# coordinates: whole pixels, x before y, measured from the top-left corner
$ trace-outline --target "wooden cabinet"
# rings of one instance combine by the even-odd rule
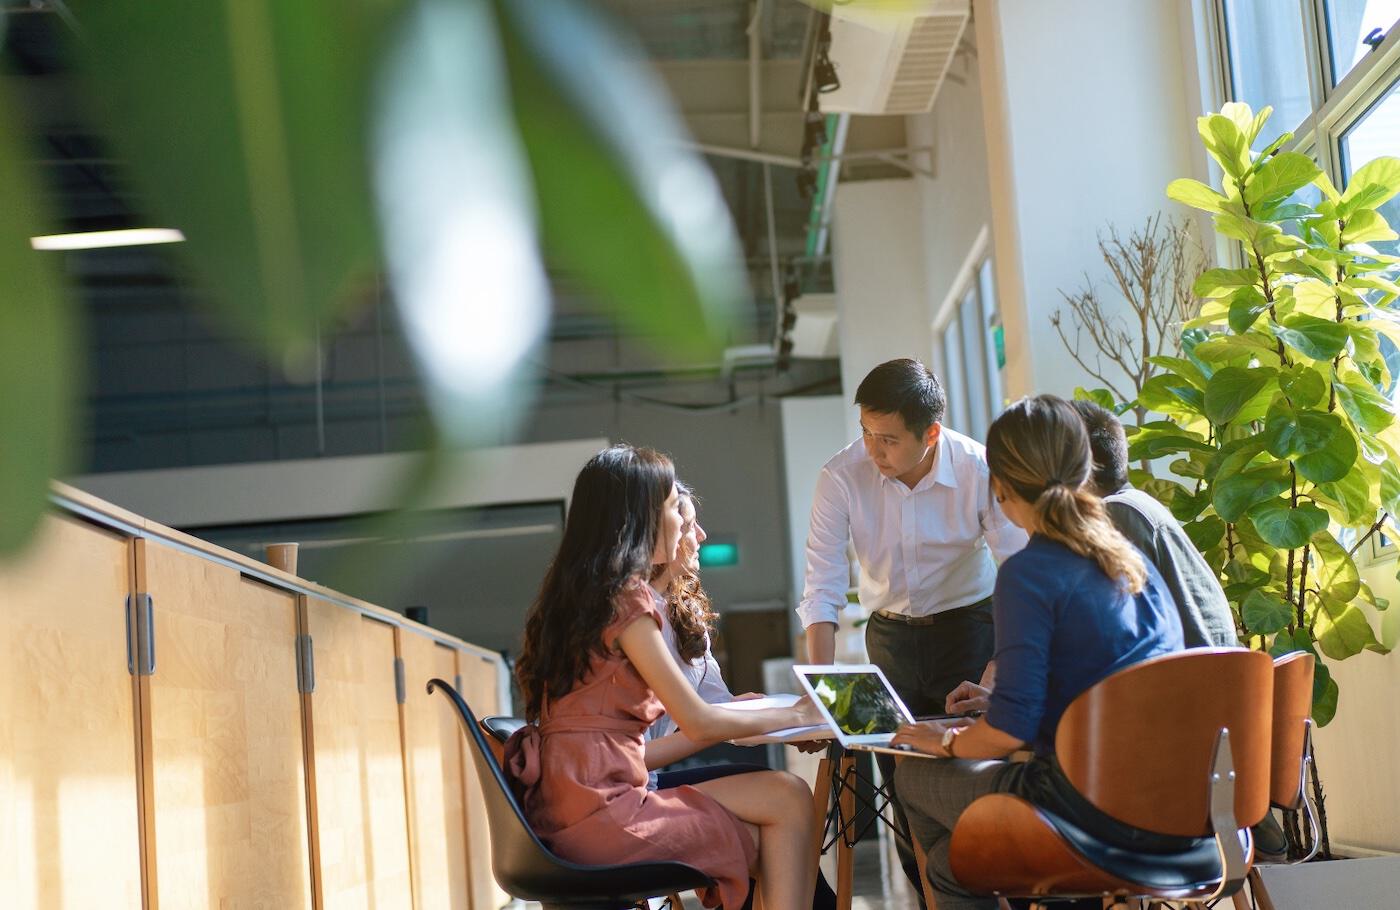
[[[435,676],[452,684],[457,671],[457,651],[426,636],[406,629],[400,631],[400,652],[405,665],[405,702],[402,706],[410,808],[414,893],[417,910],[441,910],[470,907],[462,731],[455,712],[441,693],[427,694],[426,682]]]
[[[154,636],[154,674],[139,679],[148,689],[143,704],[149,738],[148,811],[154,833],[148,858],[159,903],[167,907],[311,907],[311,884],[301,706],[296,669],[297,605],[295,595],[246,578],[233,568],[159,543],[137,540],[137,589],[151,595]]]
[[[473,760],[468,755],[463,763],[467,806],[467,834],[470,847],[469,871],[473,910],[495,910],[511,899],[497,884],[491,871],[489,832],[484,799]],[[460,650],[458,654],[458,670],[461,680],[461,694],[478,719],[502,713],[500,698],[501,662],[499,658],[468,650]]]
[[[388,910],[413,907],[402,741],[395,681],[396,627],[319,598],[307,597],[305,603],[305,627],[311,638],[316,687],[307,699],[315,802],[315,847],[318,856],[320,905],[327,908],[370,908]]]
[[[496,909],[510,900],[492,880],[484,809],[456,716],[445,698],[424,692],[428,678],[460,679],[463,694],[480,715],[498,713],[500,659],[397,617],[70,491],[71,510],[50,516],[36,545],[15,562],[0,564],[0,903],[4,910],[45,910],[65,907],[368,910]]]
[[[99,907],[139,908],[142,898],[133,681],[127,666],[126,601],[131,591],[131,543],[125,538],[71,517],[49,518],[35,547],[18,563],[0,565],[0,737],[0,903],[9,908]]]

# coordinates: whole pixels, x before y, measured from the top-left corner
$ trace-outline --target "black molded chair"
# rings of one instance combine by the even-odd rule
[[[427,683],[428,694],[440,688],[453,704],[470,743],[486,809],[490,837],[493,873],[501,888],[518,899],[540,902],[546,908],[568,908],[572,910],[621,910],[648,898],[712,886],[716,883],[702,871],[680,862],[656,862],[615,865],[582,865],[559,858],[543,844],[530,827],[472,711],[452,685],[437,677]]]

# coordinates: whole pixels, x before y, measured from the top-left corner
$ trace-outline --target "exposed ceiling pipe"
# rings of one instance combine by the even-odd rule
[[[747,29],[749,61],[749,144],[751,149],[759,149],[761,140],[762,104],[762,51],[761,16],[762,0],[753,0],[750,4],[750,17]]]

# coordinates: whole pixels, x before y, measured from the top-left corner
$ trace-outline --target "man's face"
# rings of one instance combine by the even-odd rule
[[[934,423],[926,433],[916,436],[906,425],[902,416],[897,413],[877,413],[862,407],[860,413],[863,441],[867,453],[885,477],[898,478],[914,470],[937,439],[940,424]]]

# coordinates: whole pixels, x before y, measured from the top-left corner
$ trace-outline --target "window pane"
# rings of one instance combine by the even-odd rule
[[[948,323],[943,332],[943,349],[946,374],[942,377],[947,401],[944,423],[964,432],[968,430],[966,399],[966,373],[961,353],[959,318],[956,317]]]
[[[1004,350],[995,292],[992,260],[988,258],[983,261],[979,269],[979,286],[982,309],[981,317],[988,377],[989,416],[993,419],[1004,409],[1004,399],[1001,372],[1004,362]]]
[[[1395,154],[1400,148],[1400,79],[1389,86],[1384,96],[1352,127],[1343,135],[1341,143],[1343,169],[1348,178],[1357,168],[1378,157]],[[1400,195],[1393,198],[1378,210],[1393,229],[1400,225]],[[1400,241],[1386,241],[1372,244],[1379,250],[1391,254],[1400,253]]]
[[[1333,85],[1341,81],[1349,71],[1371,51],[1371,47],[1362,42],[1374,29],[1380,29],[1382,34],[1388,33],[1400,19],[1400,0],[1327,0],[1327,28],[1331,52]]]
[[[960,305],[959,321],[961,325],[961,341],[965,366],[965,381],[969,406],[968,418],[965,422],[968,434],[979,440],[984,439],[989,424],[986,381],[985,348],[981,335],[980,306],[976,286],[969,288]]]
[[[1270,104],[1275,112],[1262,131],[1258,146],[1270,142],[1283,132],[1295,130],[1309,114],[1312,107],[1301,9],[1294,0],[1281,3],[1276,0],[1225,0],[1225,11],[1234,100],[1246,102],[1256,110]]]

